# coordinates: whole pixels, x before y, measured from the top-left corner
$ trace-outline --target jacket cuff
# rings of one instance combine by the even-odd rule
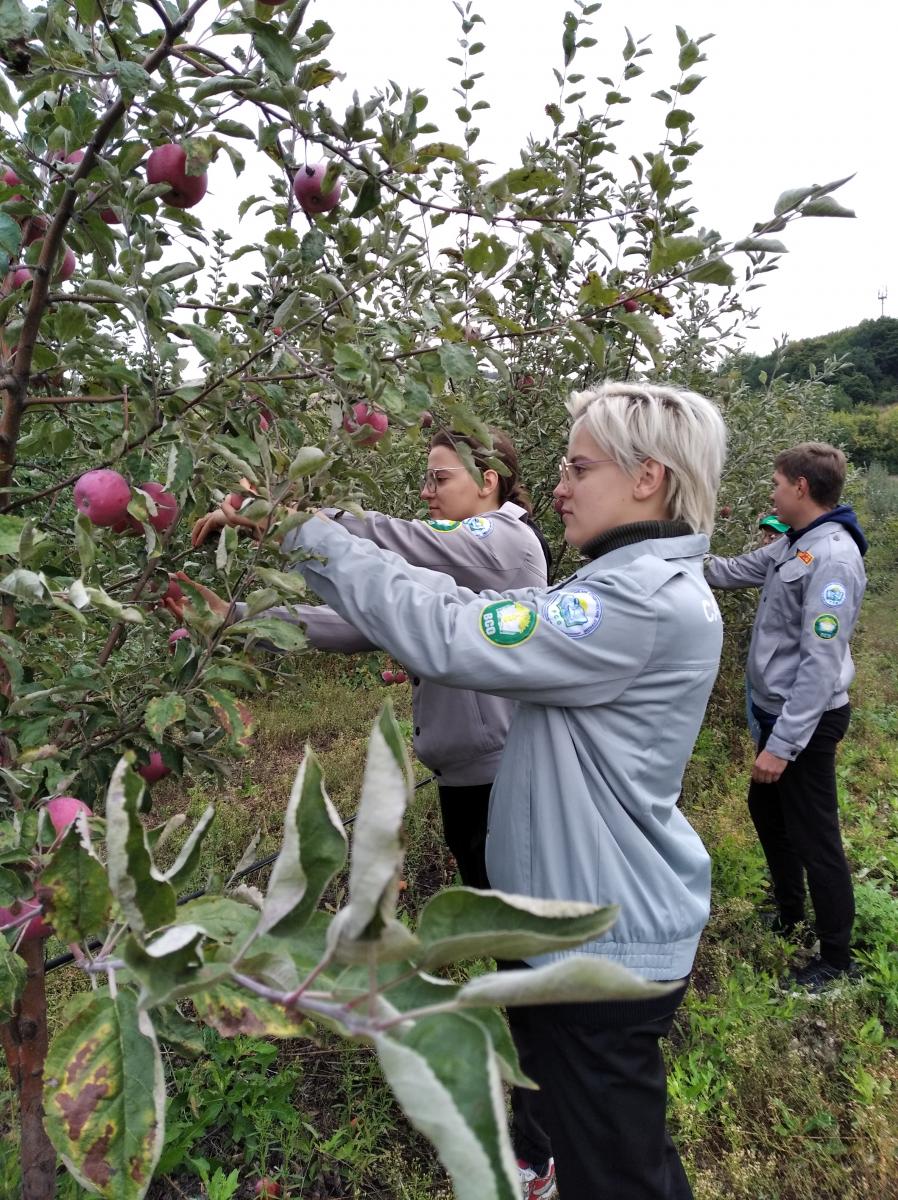
[[[797,746],[795,743],[786,741],[776,736],[775,732],[770,735],[765,746],[766,750],[777,757],[790,761],[794,761],[804,748],[803,746]]]

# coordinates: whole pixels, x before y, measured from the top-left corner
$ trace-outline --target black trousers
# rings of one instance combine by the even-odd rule
[[[668,1033],[689,981],[685,979],[671,995],[646,1000],[508,1008],[508,1019],[524,1072],[540,1085],[540,1092],[516,1088],[512,1092],[512,1139],[517,1156],[538,1167],[554,1155],[560,1196],[565,1200],[692,1200],[693,1194],[680,1159],[666,1128],[666,1073],[658,1040]],[[502,963],[502,967],[521,967],[521,963]]]
[[[822,957],[837,967],[847,967],[850,961],[850,943],[855,911],[851,874],[844,853],[839,825],[835,769],[836,747],[847,731],[850,719],[850,704],[824,713],[805,749],[786,768],[777,783],[769,784],[750,783],[748,805],[771,874],[776,902],[784,925],[805,919],[805,879],[811,896]],[[764,749],[771,730],[763,726],[758,749]]]
[[[463,885],[481,889],[488,889],[490,885],[486,874],[485,853],[489,800],[492,784],[486,784],[464,787],[438,787],[445,842],[456,860]]]

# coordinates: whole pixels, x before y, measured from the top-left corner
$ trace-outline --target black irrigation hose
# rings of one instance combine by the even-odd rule
[[[251,864],[231,877],[236,880],[263,869],[273,863],[278,858],[278,853],[273,853]],[[67,952],[45,962],[44,969],[44,974],[73,962],[76,958],[71,952]],[[179,907],[206,894],[205,888],[179,897],[176,902]],[[421,789],[434,781],[435,776],[431,776],[415,784],[414,791]],[[88,948],[92,950],[100,948],[103,943],[99,940],[95,940],[88,943]],[[356,818],[355,814],[343,821],[343,827],[347,828],[353,824]]]

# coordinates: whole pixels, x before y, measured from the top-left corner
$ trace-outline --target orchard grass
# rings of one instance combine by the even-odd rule
[[[774,982],[800,951],[761,927],[756,908],[768,899],[764,864],[744,803],[751,744],[743,725],[740,646],[731,646],[685,781],[683,806],[713,853],[713,912],[699,951],[689,992],[668,1044],[670,1122],[699,1200],[811,1200],[830,1195],[846,1200],[888,1196],[898,1170],[898,971],[898,683],[893,670],[893,634],[898,585],[870,592],[856,644],[858,668],[853,724],[839,758],[840,801],[847,849],[855,876],[858,902],[857,938],[867,981],[840,997],[813,1002],[781,995]],[[206,1027],[199,1058],[166,1051],[170,1098],[166,1150],[150,1200],[198,1194],[202,1172],[239,1170],[238,1197],[250,1194],[251,1182],[264,1172],[282,1180],[286,1194],[424,1200],[451,1198],[451,1190],[430,1146],[412,1130],[384,1084],[371,1049],[324,1035],[315,1042],[226,1041]],[[200,888],[211,871],[226,876],[258,829],[257,859],[278,850],[284,801],[307,741],[320,754],[332,799],[344,820],[352,817],[363,770],[367,731],[387,691],[410,738],[410,686],[384,687],[379,678],[384,656],[337,657],[313,655],[301,660],[302,689],[278,663],[267,694],[251,703],[256,725],[246,757],[225,780],[202,779],[184,790],[172,778],[154,788],[153,817],[160,820],[184,811],[192,823],[211,800],[218,812],[193,886]],[[454,878],[453,865],[442,843],[436,789],[432,783],[420,789],[407,818],[408,847],[403,905],[411,912]],[[49,990],[51,1032],[68,997],[84,984],[77,972],[65,968],[51,974]],[[7,1128],[0,1150],[0,1189],[11,1196],[17,1190],[16,1135]],[[60,1200],[85,1194],[67,1177],[60,1183]],[[490,970],[492,963],[477,962],[471,972]],[[261,872],[244,882],[262,885]]]

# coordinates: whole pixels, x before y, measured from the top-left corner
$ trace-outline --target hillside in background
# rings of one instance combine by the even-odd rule
[[[855,326],[816,337],[787,343],[785,347],[765,356],[745,355],[738,360],[745,381],[754,387],[761,387],[774,373],[796,382],[821,374],[839,360],[833,379],[836,409],[844,410],[864,406],[887,406],[898,402],[898,319],[883,317],[875,320],[866,320]]]
[[[759,390],[769,386],[774,377],[797,385],[814,378],[830,387],[834,411],[833,422],[843,447],[857,465],[867,467],[878,462],[891,474],[898,474],[898,319],[883,317],[828,334],[788,343],[766,356],[744,355],[727,364],[727,369],[736,368],[748,386]]]

